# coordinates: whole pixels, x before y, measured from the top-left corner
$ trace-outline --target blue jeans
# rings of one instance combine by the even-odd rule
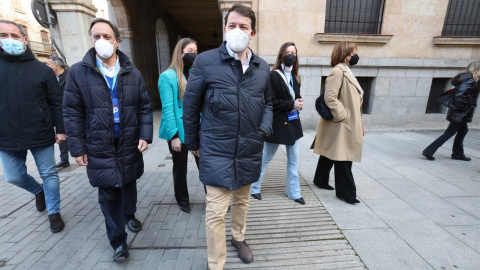
[[[300,139],[297,139],[294,145],[286,145],[287,159],[287,173],[286,194],[290,199],[294,200],[302,197],[300,193],[300,187],[298,175],[298,165],[299,147]],[[264,142],[264,148],[262,162],[261,173],[260,177],[258,181],[252,184],[251,189],[251,194],[255,194],[260,193],[261,185],[265,172],[269,163],[273,158],[279,146],[279,144]]]
[[[49,214],[60,213],[60,187],[58,174],[55,167],[54,146],[50,146],[33,148],[30,150],[35,160],[40,176],[43,181],[43,190],[45,193],[46,206]],[[26,161],[27,151],[0,151],[0,157],[3,168],[5,181],[24,189],[33,194],[39,194],[42,190],[42,185],[27,173]]]

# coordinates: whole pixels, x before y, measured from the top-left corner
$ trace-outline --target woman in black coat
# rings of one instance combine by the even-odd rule
[[[270,75],[270,81],[272,88],[273,118],[273,134],[267,138],[264,147],[261,172],[259,180],[251,185],[251,195],[255,198],[261,200],[260,190],[262,181],[269,162],[272,160],[280,144],[286,145],[287,154],[287,172],[286,195],[291,199],[300,204],[306,204],[300,193],[300,187],[298,175],[298,156],[300,139],[303,135],[302,128],[299,116],[299,112],[302,108],[303,104],[303,100],[300,95],[300,77],[298,73],[299,66],[296,45],[292,42],[287,42],[282,45],[279,51],[275,65]]]
[[[450,123],[446,131],[426,148],[423,151],[422,155],[426,157],[429,160],[436,160],[433,156],[436,151],[440,147],[449,139],[456,134],[453,146],[451,158],[457,160],[470,161],[472,158],[464,156],[463,141],[468,131],[467,123],[471,122],[477,102],[477,98],[480,90],[479,80],[480,70],[480,61],[476,61],[469,64],[466,71],[455,76],[452,81],[455,93],[453,103],[456,109],[449,108],[447,114],[447,119]]]

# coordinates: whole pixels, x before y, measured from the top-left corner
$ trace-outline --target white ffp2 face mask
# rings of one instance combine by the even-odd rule
[[[244,32],[238,28],[234,28],[236,29],[231,30],[226,33],[226,39],[227,45],[232,51],[236,52],[240,52],[244,50],[248,45],[250,40],[248,34],[249,33],[253,31],[253,30],[247,33]]]
[[[96,41],[94,45],[96,51],[102,58],[107,59],[111,57],[113,55],[114,51],[114,45],[116,41],[113,44],[108,41],[104,39],[100,39]]]

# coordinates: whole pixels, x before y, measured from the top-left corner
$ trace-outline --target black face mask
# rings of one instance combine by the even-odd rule
[[[186,53],[183,57],[183,61],[184,65],[188,67],[192,67],[193,64],[195,60],[196,56],[196,54],[194,53]]]
[[[353,66],[357,64],[359,60],[359,58],[358,54],[354,54],[356,55],[352,56],[349,62],[351,67],[352,66]]]
[[[284,60],[285,66],[289,67],[293,66],[296,60],[296,56],[292,54],[289,54],[284,56]]]

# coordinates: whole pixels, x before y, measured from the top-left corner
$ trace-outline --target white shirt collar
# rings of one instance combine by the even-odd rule
[[[98,63],[99,63],[102,70],[105,75],[105,76],[112,77],[115,75],[115,71],[118,64],[119,66],[119,59],[118,55],[117,55],[115,64],[110,68],[107,64],[103,62],[101,58],[96,54],[96,59]]]
[[[285,67],[283,63],[281,63],[282,70],[287,74],[290,74],[291,73],[293,69],[293,65],[289,67]]]
[[[243,63],[242,61],[242,67],[244,73],[247,69],[248,69],[250,61],[252,56],[252,52],[251,52],[250,48],[247,48],[247,61],[246,59]],[[239,60],[238,55],[229,48],[227,44],[226,43],[226,47],[229,54],[232,57],[236,60]]]

